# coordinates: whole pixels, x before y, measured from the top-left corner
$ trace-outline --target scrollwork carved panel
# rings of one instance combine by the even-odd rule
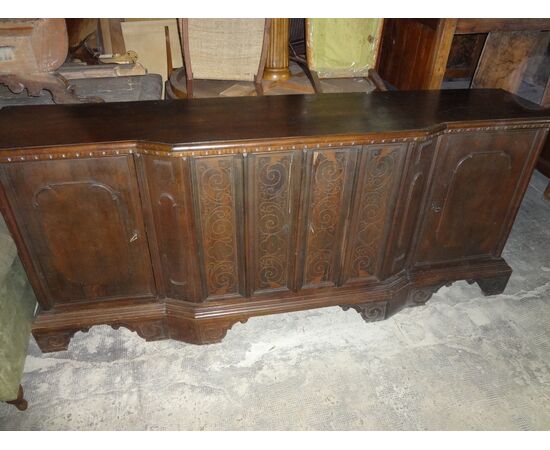
[[[333,285],[336,281],[340,252],[342,245],[342,230],[348,207],[349,197],[347,187],[352,180],[355,160],[355,152],[350,148],[339,150],[314,151],[310,187],[310,194],[308,210],[306,246],[303,281],[305,286]]]
[[[237,244],[238,229],[237,216],[237,194],[236,185],[237,179],[236,166],[238,157],[232,156],[221,156],[219,157],[202,157],[194,160],[194,169],[196,193],[199,214],[203,264],[204,268],[204,281],[209,298],[230,295],[238,295],[240,291],[239,266]]]
[[[389,224],[388,216],[392,213],[396,186],[400,176],[402,161],[405,151],[404,146],[388,145],[384,146],[372,146],[363,149],[358,178],[356,196],[351,220],[352,224],[348,244],[348,258],[346,274],[347,281],[378,277],[382,261],[382,253],[385,248],[386,231]]]
[[[289,288],[291,267],[290,259],[291,255],[294,214],[293,196],[295,187],[293,176],[293,168],[297,155],[292,152],[286,152],[261,155],[252,153],[249,157],[247,181],[249,185],[250,201],[249,225],[253,231],[252,240],[250,244],[252,256],[251,269],[249,276],[252,292],[277,290]]]

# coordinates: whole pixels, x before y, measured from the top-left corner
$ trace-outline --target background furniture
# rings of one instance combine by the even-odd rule
[[[30,337],[32,322],[36,305],[36,300],[18,256],[16,247],[6,227],[4,220],[0,213],[0,401],[5,401],[13,404],[19,409],[24,411],[27,407],[27,402],[23,397],[23,389],[20,385]]]
[[[286,18],[271,19],[270,35],[265,67],[262,79],[274,81],[283,81],[290,78],[289,63],[289,41],[290,19]]]
[[[339,305],[357,310],[366,321],[384,319],[403,307],[425,303],[441,286],[459,280],[477,282],[486,296],[503,292],[512,270],[500,256],[550,125],[550,111],[523,107],[516,97],[501,90],[349,93],[339,95],[251,97],[170,102],[145,102],[9,108],[0,111],[0,202],[41,307],[32,331],[42,351],[65,350],[75,332],[100,324],[127,327],[148,340],[169,338],[202,344],[220,341],[232,325],[253,316]]]
[[[72,88],[76,95],[82,98],[99,98],[103,101],[108,102],[158,100],[162,99],[162,77],[157,74],[147,74],[149,75],[106,77],[98,77],[76,78],[70,80]],[[43,104],[50,104],[54,103],[52,96],[43,91],[39,97],[30,97],[13,94],[9,90],[0,88],[0,107],[20,105]],[[98,71],[103,71],[103,67],[98,65],[93,67],[98,69]],[[89,69],[86,74],[90,75]]]
[[[307,68],[311,74],[311,79],[316,93],[320,93],[323,89],[320,79],[362,77],[369,77],[378,89],[386,90],[385,85],[378,75],[375,69],[377,61],[383,22],[383,19],[306,19],[306,36]]]
[[[172,97],[193,96],[193,80],[198,79],[220,80],[253,81],[257,95],[263,95],[261,82],[267,57],[271,19],[178,19],[179,23],[184,63],[184,67],[174,73],[170,80],[170,89]],[[186,87],[184,95],[181,84],[184,79]]]
[[[68,39],[64,19],[0,19],[0,84],[6,84],[13,93],[21,93],[25,88],[30,96],[39,96],[42,89],[49,90],[57,103],[73,103],[81,101],[74,93],[64,78],[55,72],[64,62],[68,52]]]
[[[495,84],[494,80],[499,79],[505,83],[511,82],[510,87],[517,86],[514,81],[521,77],[522,70],[515,70],[526,58],[536,42],[535,36],[541,31],[550,30],[550,19],[385,19],[378,70],[382,78],[400,90],[429,89],[440,89],[446,73],[451,76],[473,76],[480,65],[478,74],[473,84],[474,87],[507,87]],[[456,71],[447,72],[449,56],[453,56],[453,45],[458,54],[467,34],[475,37],[474,45],[466,52],[468,63]],[[495,73],[493,81],[488,81],[489,73]],[[499,60],[507,64],[499,69]],[[514,38],[514,45],[505,42]],[[507,89],[515,93],[514,89]]]

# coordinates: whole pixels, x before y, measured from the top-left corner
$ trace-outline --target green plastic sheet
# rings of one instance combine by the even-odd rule
[[[319,77],[324,78],[358,77],[367,75],[368,70],[375,67],[381,32],[383,19],[307,19],[307,54],[309,68],[317,72]]]

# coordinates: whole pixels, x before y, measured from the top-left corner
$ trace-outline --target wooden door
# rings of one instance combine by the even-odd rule
[[[421,207],[427,190],[430,171],[433,165],[434,154],[437,143],[437,138],[433,138],[426,141],[411,144],[409,151],[398,198],[384,262],[382,278],[387,278],[398,273],[408,267],[412,246],[420,215]]]
[[[133,159],[125,156],[72,160],[25,162],[5,166],[2,177],[7,188],[7,194],[26,245],[29,249],[49,305],[77,302],[126,298],[151,297],[155,292],[151,264],[144,227]]]
[[[346,222],[349,212],[357,160],[360,147],[355,148],[321,149],[308,151],[306,161],[307,168],[303,184],[301,203],[301,215],[299,229],[299,258],[297,268],[297,287],[313,288],[338,285],[341,271]]]
[[[248,291],[249,295],[294,290],[296,234],[296,222],[300,185],[300,177],[303,154],[297,151],[274,152],[250,154],[246,157],[245,194],[246,202],[245,214],[246,220],[246,236],[248,252],[247,269]]]
[[[246,296],[246,284],[244,270],[244,253],[243,168],[242,154],[231,155],[195,157],[191,159],[191,168],[195,221],[197,225],[197,238],[199,253],[202,297],[210,300]]]
[[[345,259],[340,283],[360,283],[379,280],[383,278],[383,270],[384,259],[387,248],[390,229],[395,210],[398,188],[401,182],[401,176],[408,144],[377,144],[363,147],[360,153],[354,190],[354,194],[345,241]]]
[[[202,301],[200,263],[195,227],[190,171],[188,158],[178,158],[148,155],[142,155],[139,167],[143,169],[144,175],[141,180],[142,190],[142,197],[149,199],[153,222],[148,227],[152,256],[154,261],[158,261],[158,269],[156,275],[159,296],[196,302]]]
[[[415,259],[418,265],[427,265],[438,263],[447,263],[467,259],[487,258],[499,256],[513,220],[530,172],[527,164],[538,144],[537,131],[529,130],[475,132],[443,136],[439,144],[437,162],[429,198],[424,213],[424,223]]]

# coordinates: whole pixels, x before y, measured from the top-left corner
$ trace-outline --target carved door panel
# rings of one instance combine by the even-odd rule
[[[498,256],[513,220],[519,199],[518,195],[525,180],[527,162],[534,147],[536,130],[519,130],[518,131],[480,132],[447,135],[440,138],[437,161],[429,198],[424,215],[424,223],[415,259],[418,264],[426,265],[434,263],[452,262],[458,260]]]
[[[208,156],[191,158],[191,166],[194,206],[198,240],[202,288],[203,296],[209,300],[246,296],[246,287],[244,269],[244,226],[243,203],[243,155],[225,155],[223,156]]]
[[[133,158],[120,156],[109,158],[55,161],[28,162],[6,166],[5,171],[8,187],[8,195],[13,202],[16,218],[32,257],[50,304],[123,298],[151,297],[155,292],[151,263],[143,223]]]
[[[412,143],[409,149],[403,181],[401,185],[390,238],[388,240],[388,251],[385,258],[383,276],[385,278],[398,273],[406,268],[413,243],[414,232],[419,221],[422,203],[427,190],[430,171],[433,165],[434,154],[437,143],[437,137],[424,142]]]
[[[245,186],[247,227],[248,263],[247,267],[249,290],[251,295],[264,292],[284,291],[293,289],[295,251],[296,213],[298,207],[302,153],[292,151],[290,152],[275,152],[251,154],[247,155]]]
[[[382,144],[365,146],[360,153],[356,184],[354,189],[355,195],[352,205],[346,243],[346,257],[341,281],[347,283],[381,279],[384,255],[387,247],[389,230],[393,214],[404,161],[407,149],[407,144]]]
[[[159,291],[168,298],[185,300],[198,302],[202,299],[199,268],[198,245],[195,238],[195,228],[188,159],[144,155],[142,159],[145,172],[142,183],[149,196],[154,223],[151,228],[154,228],[152,252],[160,261],[159,280]],[[153,231],[148,234],[153,235]]]
[[[339,280],[345,227],[351,201],[351,197],[358,153],[357,148],[312,150],[308,152],[306,176],[303,185],[302,206],[300,225],[300,244],[297,286],[305,288],[337,285]]]

